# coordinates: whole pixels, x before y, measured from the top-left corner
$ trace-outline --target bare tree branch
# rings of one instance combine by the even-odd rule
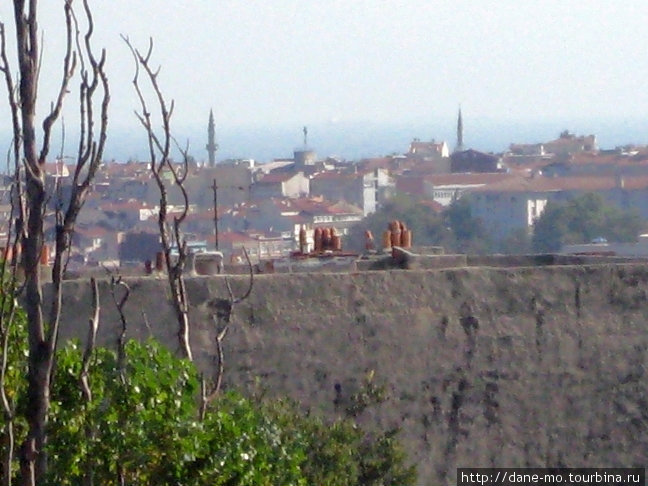
[[[44,164],[49,151],[51,131],[53,125],[59,117],[63,104],[64,98],[69,91],[68,87],[76,68],[77,58],[77,54],[73,48],[72,5],[72,1],[66,1],[64,8],[66,23],[66,32],[67,38],[65,55],[63,63],[63,74],[56,100],[53,104],[50,112],[43,122],[43,142],[38,161],[40,165]],[[38,66],[42,65],[39,57]],[[35,77],[38,78],[38,72]]]
[[[82,0],[88,24],[83,45],[77,40],[78,52],[81,59],[80,86],[80,116],[82,133],[80,138],[75,171],[72,183],[70,200],[62,220],[57,222],[56,233],[56,249],[52,274],[52,278],[59,298],[52,307],[50,315],[51,326],[47,337],[53,353],[56,344],[60,317],[60,287],[63,271],[63,259],[69,250],[72,236],[77,218],[85,202],[92,182],[101,163],[107,134],[108,112],[107,112],[110,95],[107,77],[104,70],[105,58],[105,50],[102,50],[99,62],[95,57],[90,41],[93,30],[92,16],[86,0]],[[100,108],[100,128],[97,142],[93,131],[94,119],[93,102],[96,90],[100,85],[103,93]],[[75,25],[75,37],[78,39],[79,33],[77,21],[72,11],[65,10],[68,29]],[[90,67],[86,67],[85,59]]]
[[[26,210],[24,204],[24,197],[22,188],[20,151],[22,146],[22,132],[17,95],[17,88],[14,83],[9,63],[6,52],[6,46],[5,27],[4,23],[0,23],[0,70],[4,75],[5,83],[7,91],[11,114],[13,136],[12,140],[14,167],[14,183],[11,189],[16,191],[12,195],[12,205],[15,201],[18,205],[17,234],[22,234],[24,230],[24,223],[26,220]]]
[[[125,383],[126,355],[125,352],[127,327],[128,327],[124,311],[124,307],[130,296],[130,288],[127,283],[122,280],[121,276],[117,277],[111,276],[111,281],[110,286],[112,298],[120,317],[121,329],[118,341],[118,365],[120,376],[122,383]],[[120,298],[117,297],[117,288],[122,288],[123,292]]]
[[[88,336],[82,359],[82,363],[79,381],[86,406],[90,406],[92,401],[92,392],[89,380],[89,375],[90,361],[94,352],[99,324],[100,305],[99,292],[96,280],[93,276],[91,282],[93,315],[89,320],[89,325]],[[87,455],[84,459],[84,466],[85,470],[84,477],[84,485],[88,486],[92,486],[94,482],[93,478],[94,462],[91,456]],[[95,436],[95,429],[92,423],[86,422],[85,427],[85,438],[88,443],[92,442]]]
[[[6,52],[4,25],[0,31],[0,69],[3,73],[12,115],[14,156],[16,167],[14,189],[20,215],[17,219],[16,232],[20,237],[23,254],[21,264],[25,274],[25,305],[28,321],[28,373],[27,410],[28,434],[20,449],[21,469],[24,484],[34,486],[43,482],[47,471],[47,458],[45,450],[50,395],[61,308],[61,288],[64,257],[68,254],[77,216],[85,201],[90,184],[101,161],[106,134],[109,91],[104,69],[105,53],[97,60],[90,45],[93,29],[92,16],[86,0],[80,0],[84,8],[85,31],[84,42],[80,42],[79,26],[73,8],[73,0],[64,0],[66,44],[62,65],[62,75],[56,96],[47,115],[42,122],[42,139],[38,150],[36,136],[36,105],[40,69],[42,62],[37,18],[38,0],[13,0],[16,31],[17,77],[19,81],[15,88]],[[64,101],[76,75],[79,81],[82,138],[80,142],[70,200],[66,208],[57,208],[55,253],[52,272],[53,298],[50,303],[43,300],[39,260],[45,244],[44,231],[44,217],[49,196],[45,184],[45,163],[50,151],[50,143],[53,127],[60,118]],[[99,94],[102,90],[99,114],[94,113],[94,102]],[[100,117],[99,132],[94,132],[95,117]]]
[[[201,422],[205,418],[208,405],[217,397],[221,390],[224,373],[224,356],[222,344],[229,328],[229,322],[227,322],[223,328],[217,333],[215,341],[217,354],[217,366],[216,377],[210,391],[207,390],[208,385],[205,378],[201,376],[201,398],[199,414]],[[214,318],[213,318],[216,328],[218,328],[218,319]]]
[[[130,50],[135,62],[135,71],[133,83],[140,105],[140,111],[136,115],[147,135],[151,168],[151,172],[160,192],[160,204],[158,214],[158,225],[172,301],[178,324],[178,341],[181,355],[190,360],[194,360],[189,338],[190,326],[188,311],[188,297],[185,286],[184,273],[187,256],[186,243],[181,231],[181,226],[187,215],[189,207],[188,195],[184,186],[184,182],[188,171],[188,148],[182,149],[171,134],[170,121],[174,107],[173,100],[168,106],[158,83],[159,68],[154,71],[149,64],[153,49],[153,42],[150,38],[148,49],[144,55],[132,45],[128,37],[121,35]],[[168,191],[163,172],[168,170],[175,186],[179,188],[183,201],[181,213],[173,216],[172,231],[169,230],[168,199]],[[160,135],[153,128],[152,115],[142,89],[140,78],[140,69],[144,72],[156,100],[162,127]],[[171,161],[171,146],[173,142],[183,157],[183,164],[180,170]],[[177,257],[173,260],[172,249],[177,250]]]
[[[232,307],[235,305],[248,298],[251,293],[253,286],[254,280],[254,276],[253,267],[250,260],[249,255],[245,247],[242,247],[248,265],[249,277],[249,285],[247,290],[245,294],[239,298],[235,298],[231,287],[228,279],[225,277],[226,286],[229,294]]]
[[[229,279],[225,276],[225,282],[229,296],[229,300],[219,299],[216,303],[216,314],[213,318],[216,334],[215,338],[217,366],[215,377],[211,386],[208,391],[208,383],[203,376],[201,380],[201,399],[199,416],[203,421],[209,403],[214,400],[221,390],[224,373],[224,361],[223,342],[227,334],[230,325],[231,315],[235,306],[250,296],[253,288],[253,268],[247,250],[243,246],[243,251],[247,261],[249,273],[249,283],[247,291],[241,297],[236,298],[230,284]]]
[[[92,302],[93,314],[89,321],[89,325],[88,336],[82,360],[82,365],[79,380],[86,404],[92,402],[92,394],[89,382],[89,372],[90,360],[95,349],[96,337],[99,325],[99,318],[100,306],[98,286],[95,278],[93,277],[90,282],[92,294]]]
[[[8,172],[13,158],[14,178],[9,193],[10,217],[7,223],[7,236],[4,250],[0,256],[0,400],[2,407],[2,414],[5,419],[5,445],[2,460],[2,469],[4,473],[2,480],[2,486],[11,486],[13,474],[13,463],[15,447],[14,425],[16,416],[15,403],[7,394],[6,379],[9,362],[9,347],[11,343],[11,333],[14,326],[17,308],[16,295],[17,290],[18,242],[22,234],[24,217],[24,207],[21,191],[20,162],[21,135],[18,104],[16,97],[16,88],[13,81],[11,71],[6,52],[5,26],[0,22],[0,70],[4,75],[9,101],[13,130],[12,150],[8,153]]]

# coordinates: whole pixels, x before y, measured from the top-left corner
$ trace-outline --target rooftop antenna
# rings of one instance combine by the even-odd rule
[[[308,146],[307,141],[308,134],[308,130],[307,126],[304,126],[303,128],[304,144],[304,148],[306,148]]]

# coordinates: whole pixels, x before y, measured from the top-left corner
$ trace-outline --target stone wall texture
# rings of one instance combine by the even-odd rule
[[[289,395],[306,406],[332,415],[358,388],[369,371],[388,391],[389,401],[362,415],[362,421],[382,427],[399,426],[411,459],[417,463],[421,485],[454,484],[456,467],[579,467],[646,466],[648,462],[648,266],[637,264],[611,265],[370,271],[354,273],[256,275],[251,297],[234,307],[225,346],[225,386],[272,395]],[[228,293],[223,276],[188,278],[187,286],[191,301],[192,342],[197,364],[208,373],[215,372],[215,329],[225,312]],[[152,333],[173,349],[177,349],[176,331],[164,277],[127,280],[133,293],[126,307],[130,337],[144,337]],[[86,281],[78,280],[65,283],[62,337],[85,337],[90,307],[90,287]],[[100,342],[115,344],[119,323],[106,281],[99,286],[102,300]],[[235,294],[243,293],[247,283],[245,275],[230,277]],[[342,395],[336,398],[336,383]]]

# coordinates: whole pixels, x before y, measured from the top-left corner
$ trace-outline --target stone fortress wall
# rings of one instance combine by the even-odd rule
[[[420,485],[454,484],[456,467],[507,467],[558,466],[579,467],[645,466],[648,462],[648,265],[638,263],[616,264],[502,267],[493,260],[488,267],[256,275],[251,297],[235,307],[225,346],[225,385],[253,392],[265,389],[269,395],[288,395],[327,414],[339,413],[346,399],[358,389],[367,373],[373,370],[376,382],[386,385],[390,399],[361,418],[384,427],[399,426],[410,456],[419,466]],[[130,336],[142,338],[152,333],[173,349],[177,349],[176,331],[164,276],[128,279],[133,294],[126,307]],[[214,372],[215,319],[228,295],[223,275],[187,279],[193,325],[191,339],[199,367]],[[62,337],[85,337],[90,307],[90,287],[85,279],[65,282]],[[119,326],[106,281],[99,286],[102,300],[100,341],[114,344]],[[247,276],[229,276],[236,294],[245,292]]]

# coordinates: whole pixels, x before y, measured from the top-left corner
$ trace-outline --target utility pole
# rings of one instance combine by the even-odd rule
[[[213,183],[212,187],[213,193],[213,197],[214,219],[214,225],[215,247],[216,252],[219,250],[218,227],[218,207],[217,192],[217,188],[216,179],[213,179]]]

